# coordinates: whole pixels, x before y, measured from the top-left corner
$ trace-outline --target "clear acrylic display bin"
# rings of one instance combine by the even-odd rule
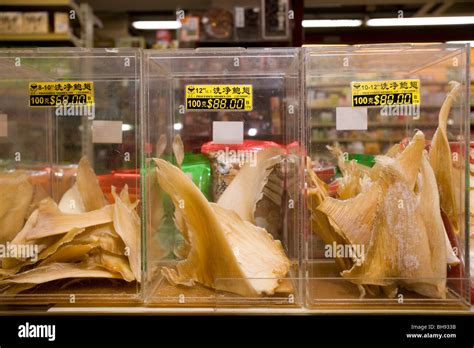
[[[342,47],[309,47],[304,50],[307,155],[306,172],[307,184],[305,248],[305,303],[308,308],[371,309],[469,309],[469,231],[468,216],[470,110],[469,105],[469,47],[464,45],[432,44],[396,44],[390,45],[362,45]]]
[[[300,57],[298,49],[216,49],[147,50],[144,55],[145,158],[142,178],[146,181],[144,204],[146,219],[146,258],[145,303],[152,306],[210,307],[231,306],[297,306],[301,301],[299,281],[301,218],[302,166],[300,128],[302,110],[300,88]]]
[[[0,198],[0,250],[1,254],[0,285],[0,303],[38,304],[57,303],[76,305],[114,303],[137,303],[140,298],[141,264],[140,246],[141,242],[140,205],[140,84],[141,68],[140,51],[133,49],[107,49],[41,48],[35,49],[0,50]]]

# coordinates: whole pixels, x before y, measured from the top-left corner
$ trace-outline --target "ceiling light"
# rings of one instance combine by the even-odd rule
[[[398,18],[380,18],[370,19],[366,22],[367,26],[418,26],[441,25],[459,25],[474,24],[474,16],[457,16],[453,17],[420,17]]]
[[[173,20],[171,21],[136,21],[132,22],[132,26],[136,29],[141,30],[155,30],[164,29],[175,30],[181,28],[181,23],[182,22]]]
[[[331,20],[333,19],[329,20],[303,20],[302,22],[302,26],[306,28],[317,28],[338,27],[358,27],[362,25],[362,20],[354,19],[339,19]]]
[[[130,124],[122,124],[122,131],[129,131],[133,129],[133,126]]]
[[[256,128],[250,128],[248,131],[248,135],[251,136],[256,136],[258,131],[257,130]]]

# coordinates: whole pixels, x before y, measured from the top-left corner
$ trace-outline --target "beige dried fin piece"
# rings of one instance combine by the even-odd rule
[[[340,200],[346,200],[354,197],[358,195],[361,191],[361,185],[362,175],[361,171],[357,170],[355,166],[356,164],[353,160],[352,162],[347,163],[345,173],[342,178],[338,179],[338,184],[337,195]]]
[[[327,148],[331,153],[337,160],[337,164],[342,174],[345,175],[347,167],[345,166],[347,165],[346,158],[343,152],[338,144],[337,144],[333,146],[326,146]]]
[[[92,245],[110,253],[119,255],[123,255],[125,251],[125,245],[121,239],[118,235],[114,230],[112,222],[107,224],[101,225],[87,228],[85,232],[81,234],[72,241],[72,244]]]
[[[39,207],[37,220],[32,229],[27,233],[26,238],[27,241],[65,233],[74,228],[83,228],[108,223],[112,221],[114,206],[110,205],[104,207],[100,209],[80,214],[67,214],[61,212],[55,202],[50,199],[46,199],[41,202]]]
[[[146,219],[147,229],[146,229],[149,242],[153,244],[150,249],[153,254],[153,258],[158,260],[164,258],[167,254],[167,250],[158,243],[156,238],[154,238],[158,232],[165,213],[163,203],[164,193],[159,186],[156,177],[155,169],[150,165],[152,160],[147,159],[147,173],[145,178],[146,182],[146,187],[147,207],[149,214],[148,218]]]
[[[140,219],[135,209],[134,205],[126,204],[131,201],[126,196],[129,189],[125,186],[123,190],[125,196],[121,197],[117,195],[114,188],[111,190],[115,200],[113,218],[113,225],[116,232],[121,238],[125,244],[127,251],[126,253],[130,263],[130,267],[136,280],[140,282],[141,280],[141,262],[140,229]]]
[[[35,284],[9,284],[11,285],[6,285],[0,286],[0,293],[3,295],[15,295],[35,287],[37,285]]]
[[[177,263],[176,269],[163,268],[162,273],[172,284],[182,284],[190,286],[197,282],[212,288],[231,292],[246,296],[253,296],[267,294],[273,294],[280,284],[281,279],[285,278],[289,270],[290,263],[283,250],[279,241],[275,241],[265,230],[241,219],[239,215],[233,211],[223,208],[216,204],[210,204],[201,192],[181,170],[167,162],[162,160],[157,160],[157,175],[160,185],[164,191],[170,195],[176,209],[180,209],[188,229],[192,231],[190,235],[191,249],[186,260]]]
[[[183,243],[179,245],[174,248],[173,252],[177,257],[185,259],[189,253],[191,249],[190,240],[190,232],[187,225],[181,210],[175,208],[174,217],[175,227],[179,230],[183,237]]]
[[[439,114],[438,127],[433,138],[429,154],[429,161],[435,174],[439,190],[441,208],[448,218],[456,235],[459,235],[460,228],[458,220],[459,218],[455,194],[453,186],[452,156],[447,135],[447,123],[452,105],[461,91],[461,85],[457,82],[452,81],[450,84],[451,90],[444,101]]]
[[[36,184],[32,186],[34,187],[33,191],[33,196],[28,210],[26,214],[27,218],[28,217],[39,207],[40,202],[44,199],[48,198],[48,194],[42,185]]]
[[[176,159],[177,165],[180,168],[182,164],[184,159],[184,145],[181,138],[179,134],[177,134],[174,138],[173,140],[172,147],[174,155]]]
[[[128,185],[124,185],[124,186],[121,191],[119,196],[122,201],[129,209],[134,210],[135,210],[139,203],[139,202],[137,199],[135,202],[131,202],[131,201],[128,189]],[[116,193],[116,189],[113,185],[111,190],[114,194]]]
[[[418,131],[411,142],[397,158],[395,162],[390,157],[380,156],[376,157],[376,163],[373,168],[377,172],[378,179],[367,190],[352,198],[342,201],[331,198],[326,199],[317,209],[331,218],[343,232],[345,237],[352,244],[368,245],[373,233],[374,223],[379,204],[384,199],[383,195],[384,185],[380,180],[380,175],[383,170],[387,170],[385,163],[391,160],[392,166],[397,166],[397,170],[403,173],[408,186],[413,189],[415,185],[418,172],[420,168],[424,147],[424,136],[422,132]]]
[[[308,177],[309,187],[314,189],[318,191],[317,196],[319,197],[317,205],[313,206],[315,207],[320,204],[321,204],[324,199],[329,196],[328,191],[328,185],[320,179],[317,175],[313,170],[311,165],[311,161],[310,157],[306,157],[306,173]]]
[[[60,247],[66,244],[71,242],[74,238],[86,230],[83,228],[73,228],[63,236],[57,241],[48,247],[40,253],[38,257],[38,261],[40,261],[49,257],[57,252]]]
[[[338,228],[336,224],[332,223],[326,215],[316,209],[312,209],[311,218],[311,224],[312,232],[319,236],[323,241],[327,245],[333,245],[334,241],[338,245],[345,245],[350,243],[344,239],[343,234]],[[336,262],[337,262],[341,270],[346,270],[352,268],[352,261],[348,258],[336,258]],[[311,192],[310,195],[311,198]]]
[[[263,196],[263,189],[268,180],[268,177],[275,165],[281,161],[284,150],[280,148],[275,148],[269,147],[257,153],[257,163],[255,167],[248,162],[244,164],[230,184],[219,198],[217,204],[221,207],[235,211],[243,220],[255,223],[255,219],[254,215],[257,203]]]
[[[446,283],[448,258],[446,244],[446,232],[441,215],[439,195],[435,175],[424,152],[421,165],[420,180],[419,201],[416,211],[420,213],[425,226],[425,232],[427,235],[429,258],[429,264],[425,266],[427,269],[421,271],[420,280],[408,280],[402,283],[404,287],[426,296],[437,298],[439,297],[444,298],[446,294]]]
[[[40,262],[39,266],[55,263],[62,263],[67,262],[72,263],[82,261],[86,258],[88,253],[96,247],[95,245],[91,244],[68,244],[63,246],[56,250],[56,252],[47,258]]]
[[[0,176],[0,244],[4,244],[14,239],[16,235],[22,228],[27,218],[27,214],[33,195],[33,186],[29,183],[27,175],[23,174],[10,173]]]
[[[397,143],[392,146],[384,155],[384,156],[393,158],[398,157],[398,155],[402,152],[403,148],[402,148],[401,144]],[[380,164],[375,163],[373,167],[371,168],[370,169],[368,174],[370,178],[372,181],[376,181],[379,177],[380,171]]]
[[[32,284],[41,284],[56,280],[70,278],[102,278],[121,279],[120,274],[111,272],[96,264],[93,264],[89,262],[77,263],[54,263],[32,269],[15,275],[7,279],[0,281],[0,285],[13,284],[21,284],[25,283]]]
[[[382,179],[384,183],[383,202],[378,210],[373,237],[370,242],[364,262],[360,265],[356,265],[349,271],[342,272],[342,276],[349,279],[356,284],[388,286],[393,289],[397,284],[431,298],[443,298],[447,295],[445,291],[446,279],[446,258],[443,235],[442,225],[436,224],[435,218],[438,213],[433,206],[433,201],[437,191],[433,187],[434,180],[430,179],[429,167],[423,164],[422,171],[422,184],[419,196],[414,193],[410,183],[406,179],[405,173],[400,172],[400,166],[397,161],[383,156],[379,162],[382,166]],[[427,225],[426,219],[435,221]]]
[[[370,168],[363,165],[359,164],[354,160],[346,161],[346,157],[338,145],[333,147],[327,146],[330,151],[337,159],[338,166],[342,173],[342,177],[338,181],[339,185],[337,190],[338,198],[344,200],[354,197],[362,191],[361,183],[368,174],[369,176]]]
[[[160,158],[164,152],[167,146],[167,139],[165,134],[161,134],[157,142],[156,143],[156,152],[155,154],[157,158]]]
[[[130,267],[128,259],[124,256],[120,256],[101,251],[100,251],[91,256],[90,261],[103,267],[107,270],[116,274],[120,274],[121,278],[129,282],[134,281],[135,277]]]
[[[380,199],[381,189],[379,184],[375,183],[365,192],[361,193],[355,197],[342,201],[329,197],[322,202],[316,209],[329,217],[337,226],[340,231],[342,231],[344,239],[348,240],[352,244],[367,245],[372,237],[374,223]]]
[[[158,184],[156,177],[156,171],[151,168],[150,162],[148,162],[148,167],[149,169],[146,175],[146,185],[147,189],[148,205],[150,213],[149,222],[149,231],[153,234],[157,232],[164,216],[164,211],[163,202],[164,194]],[[154,159],[151,160],[154,161]]]
[[[397,161],[400,166],[400,170],[403,174],[410,188],[413,190],[420,170],[425,146],[425,137],[422,131],[417,131],[412,139],[409,143],[407,147],[403,150],[397,158]]]
[[[64,213],[75,214],[85,213],[86,209],[80,193],[77,188],[77,184],[74,184],[69,190],[65,192],[58,205],[59,210]]]
[[[22,244],[34,244],[34,241],[26,241],[26,236],[37,222],[38,214],[39,214],[37,209],[30,216],[22,229],[10,243],[15,245]],[[2,262],[2,268],[9,269],[20,266],[25,261],[15,258],[5,258],[1,260]]]
[[[85,156],[81,158],[79,163],[76,181],[77,188],[82,198],[85,209],[87,212],[100,209],[106,205],[106,201],[103,193],[100,187],[99,182],[96,176],[94,171],[90,165],[89,160]]]

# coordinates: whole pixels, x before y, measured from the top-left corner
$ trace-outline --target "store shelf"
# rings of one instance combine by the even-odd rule
[[[405,123],[390,123],[386,122],[384,123],[380,122],[370,123],[369,121],[368,126],[370,127],[391,128],[405,128],[410,126],[419,127],[437,127],[438,123],[436,122],[424,123],[415,123],[411,124]],[[329,123],[325,124],[321,124],[313,125],[311,127],[312,129],[327,128],[336,128],[336,123]]]
[[[60,33],[62,34],[54,33],[46,33],[44,34],[0,34],[0,42],[32,42],[69,43],[80,47],[80,41],[77,37],[70,33]]]
[[[86,3],[77,4],[74,0],[2,0],[0,3],[0,10],[25,12],[32,11],[44,11],[49,12],[52,17],[52,12],[59,11],[67,12],[71,9],[77,13],[75,21],[70,20],[70,26],[78,30],[74,32],[77,36],[72,33],[59,33],[32,34],[22,33],[16,34],[4,33],[0,33],[0,46],[64,46],[93,47],[94,35],[93,37],[94,26],[102,27],[102,23],[93,13],[91,6]],[[7,43],[2,45],[1,43]]]
[[[70,0],[2,0],[1,4],[0,5],[3,6],[12,6],[16,7],[21,6],[42,7],[53,6],[69,6],[74,2]]]
[[[387,314],[387,310],[351,310],[347,309],[339,310],[328,310],[326,309],[316,310],[301,308],[167,308],[134,306],[130,307],[70,307],[54,306],[50,308],[26,309],[19,309],[14,313],[17,315],[47,314],[54,315],[77,314],[110,314],[115,315],[119,314],[140,315],[182,315],[217,314],[228,314],[279,315],[314,315],[337,314],[363,314],[367,315],[376,314]],[[470,310],[447,310],[443,311],[437,310],[391,310],[390,314],[427,314],[474,315],[474,310],[472,306]],[[0,315],[11,315],[11,311],[7,309],[0,309]]]
[[[324,144],[325,143],[334,143],[332,142],[346,143],[359,141],[362,142],[381,142],[386,143],[399,142],[401,138],[379,138],[375,139],[359,138],[350,138],[346,139],[338,138],[329,138],[325,139],[312,139],[311,142],[315,144],[320,143]]]

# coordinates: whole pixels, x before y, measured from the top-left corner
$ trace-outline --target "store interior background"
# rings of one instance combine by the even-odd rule
[[[143,0],[0,0],[0,11],[19,14],[32,13],[24,24],[7,25],[0,18],[0,47],[49,47],[53,46],[170,48],[177,47],[298,47],[304,45],[340,45],[394,43],[413,43],[474,42],[474,22],[471,17],[470,24],[459,24],[457,20],[452,25],[406,26],[401,27],[381,26],[372,26],[369,20],[377,18],[392,18],[474,16],[474,1],[464,0],[368,0],[231,0],[227,1],[205,0],[155,1]],[[189,30],[180,29],[181,24],[176,18],[192,18],[188,23]],[[193,19],[201,22],[198,32],[193,32]],[[265,24],[258,13],[265,7]],[[245,12],[244,16],[236,15],[236,8],[240,8],[241,13]],[[284,12],[289,11],[289,19],[281,17]],[[136,29],[142,25],[149,29]],[[337,20],[349,20],[349,22],[337,22]]]
[[[73,47],[98,48],[129,47],[153,49],[219,47],[296,47],[316,45],[346,46],[360,44],[407,43],[469,43],[474,46],[474,1],[460,0],[281,0],[183,0],[174,1],[154,0],[0,0],[0,48],[47,47]],[[327,85],[326,90],[308,89],[307,94],[314,93],[307,99],[315,102],[308,106],[312,112],[315,122],[311,126],[311,146],[323,148],[333,143],[337,135],[334,129],[334,110],[347,96],[347,86]],[[399,141],[406,133],[405,123],[379,123],[361,136],[359,132],[348,133],[346,144],[351,153],[377,154],[385,152],[388,146]],[[439,108],[445,96],[445,84],[434,84],[422,95],[426,117],[422,123],[430,136],[436,131]],[[439,25],[373,26],[373,19],[417,19],[440,21],[453,20],[450,25]],[[474,103],[474,66],[471,58],[471,105]],[[79,153],[81,143],[77,140],[77,147],[64,150],[65,158],[72,157],[67,151]],[[263,139],[263,130],[252,128],[257,135]],[[471,124],[474,124],[474,108],[471,106]],[[188,135],[192,138],[199,130],[192,129]],[[461,16],[464,23],[453,18]],[[269,114],[267,118],[273,120],[275,115]]]

